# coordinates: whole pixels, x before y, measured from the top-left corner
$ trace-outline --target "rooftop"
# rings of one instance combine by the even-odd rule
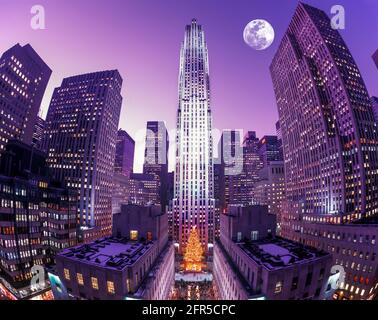
[[[250,241],[237,244],[252,260],[269,270],[280,269],[296,264],[306,263],[328,255],[326,252],[317,250],[301,244],[277,237],[277,238],[266,239],[257,241]]]
[[[144,242],[132,241],[127,238],[122,238],[108,237],[106,238],[98,239],[91,243],[69,248],[62,251],[58,254],[58,257],[62,257],[74,261],[87,264],[120,271],[132,265],[145,254],[154,246],[154,241]]]

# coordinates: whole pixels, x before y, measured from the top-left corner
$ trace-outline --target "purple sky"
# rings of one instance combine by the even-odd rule
[[[52,69],[53,73],[42,107],[45,115],[54,87],[59,86],[63,77],[94,71],[117,68],[124,79],[123,92],[124,101],[119,125],[136,138],[138,130],[144,129],[147,120],[165,120],[169,129],[174,129],[177,105],[177,84],[180,44],[183,39],[185,26],[195,17],[204,28],[209,50],[214,128],[256,130],[259,136],[275,133],[275,125],[278,115],[268,67],[293,14],[298,1],[293,0],[131,0],[0,0],[1,8],[0,30],[4,32],[1,36],[0,53],[17,43],[30,43]],[[378,0],[309,0],[305,2],[329,12],[332,5],[342,4],[346,11],[346,28],[341,33],[358,64],[371,95],[378,95],[378,72],[370,56],[378,47]],[[268,20],[275,30],[276,38],[272,46],[264,51],[255,51],[243,42],[243,29],[248,22],[259,18]],[[33,31],[30,26],[30,8],[36,4],[44,5],[46,12],[46,30]],[[143,146],[137,149],[137,167],[139,169]]]

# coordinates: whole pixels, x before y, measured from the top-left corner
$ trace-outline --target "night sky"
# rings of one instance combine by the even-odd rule
[[[177,86],[180,44],[184,36],[184,28],[194,17],[203,25],[209,50],[213,120],[216,129],[239,129],[257,131],[258,135],[275,134],[275,126],[278,116],[269,70],[269,65],[299,1],[293,0],[141,0],[38,0],[0,0],[1,10],[0,28],[1,32],[0,53],[17,43],[23,44],[30,43],[53,71],[42,107],[45,116],[54,87],[58,87],[65,76],[107,69],[118,69],[124,79],[123,92],[124,102],[119,125],[136,138],[138,130],[144,129],[147,120],[164,120],[170,130],[175,128],[177,104]],[[378,95],[378,72],[371,57],[378,46],[378,0],[308,0],[304,2],[330,12],[331,6],[341,3],[346,9],[346,28],[341,33],[357,63],[371,95]],[[264,51],[255,51],[243,42],[243,29],[248,22],[259,18],[269,21],[275,30],[276,38],[272,46]],[[46,12],[46,30],[33,30],[30,26],[30,8],[36,4],[44,5]],[[140,168],[144,144],[139,144],[136,168]]]

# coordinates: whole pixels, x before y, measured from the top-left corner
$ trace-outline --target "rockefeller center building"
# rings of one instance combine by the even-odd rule
[[[325,12],[300,2],[270,67],[277,102],[284,154],[286,200],[282,207],[281,235],[289,239],[332,253],[334,262],[344,268],[346,276],[337,294],[339,299],[370,299],[377,288],[377,267],[376,258],[378,247],[376,243],[378,231],[375,219],[378,215],[378,130],[369,96],[360,72],[347,46],[337,30],[332,28],[330,20]]]

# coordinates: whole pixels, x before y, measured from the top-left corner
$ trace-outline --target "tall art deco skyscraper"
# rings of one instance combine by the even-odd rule
[[[48,163],[52,173],[55,178],[66,183],[68,187],[76,189],[78,193],[78,223],[81,227],[84,241],[89,241],[94,238],[110,234],[112,225],[112,201],[113,175],[118,125],[122,101],[121,91],[122,79],[117,70],[111,70],[86,74],[65,78],[61,86],[55,89],[47,115],[44,148],[48,154]]]
[[[204,34],[201,25],[198,25],[196,20],[192,20],[191,25],[186,26],[184,41],[181,48],[179,80],[179,100],[177,118],[177,123],[175,185],[173,204],[174,224],[174,238],[179,244],[180,252],[185,248],[191,231],[196,228],[205,252],[207,252],[208,244],[212,243],[214,234],[214,211],[213,156],[212,121],[210,102],[210,95],[209,72],[208,52]]]
[[[358,68],[351,54],[339,33],[331,27],[331,22],[325,12],[302,3],[298,7],[287,31],[272,62],[271,71],[279,113],[284,154],[286,197],[286,205],[283,211],[281,224],[283,236],[333,253],[335,263],[344,267],[347,274],[345,283],[342,283],[340,297],[365,298],[371,293],[372,279],[376,271],[376,264],[369,264],[374,260],[377,253],[376,239],[378,228],[368,224],[378,213],[378,131],[368,93]]]
[[[0,133],[0,152],[3,151],[8,140],[17,139],[22,141],[27,144],[31,144],[35,125],[37,121],[37,117],[41,102],[52,71],[47,65],[29,44],[22,46],[17,44],[2,54],[0,61],[0,122],[1,126]]]

